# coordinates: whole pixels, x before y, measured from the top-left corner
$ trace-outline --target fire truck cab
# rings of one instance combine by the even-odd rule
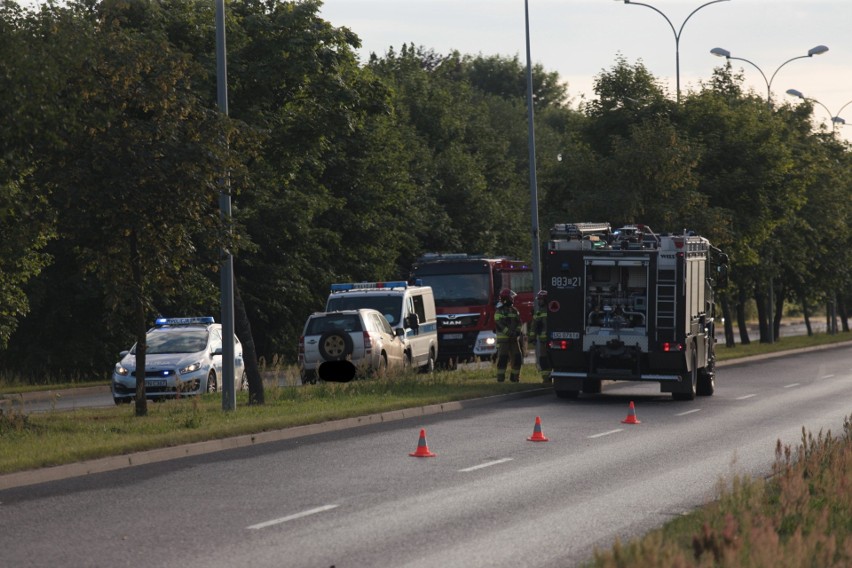
[[[438,361],[440,366],[454,368],[457,364],[475,360],[487,360],[496,356],[496,341],[494,317],[500,290],[508,287],[516,293],[514,304],[521,314],[525,341],[527,327],[532,318],[533,310],[533,277],[531,265],[524,261],[500,257],[488,257],[458,253],[447,254],[429,253],[418,259],[412,267],[410,281],[432,287],[437,312],[438,330]]]

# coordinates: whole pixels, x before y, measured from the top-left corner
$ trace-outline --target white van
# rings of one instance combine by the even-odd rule
[[[433,372],[438,355],[437,322],[433,292],[430,286],[413,286],[404,281],[392,281],[390,282],[346,283],[332,284],[325,310],[326,312],[367,308],[374,309],[382,313],[394,329],[404,329],[404,343],[408,366],[418,368],[424,372]]]

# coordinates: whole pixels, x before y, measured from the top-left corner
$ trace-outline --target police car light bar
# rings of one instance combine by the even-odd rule
[[[331,292],[337,292],[355,290],[386,289],[401,288],[406,288],[409,284],[405,281],[389,281],[387,282],[372,282],[350,283],[335,283],[331,285]]]
[[[154,321],[156,326],[176,325],[211,324],[215,322],[214,317],[210,316],[203,317],[195,317],[173,318],[158,318]]]

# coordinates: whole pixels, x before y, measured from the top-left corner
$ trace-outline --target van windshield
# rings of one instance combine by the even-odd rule
[[[382,313],[391,325],[397,325],[402,311],[402,295],[391,296],[368,294],[363,295],[341,296],[331,296],[328,300],[326,308],[326,312],[360,309],[365,308],[374,309]]]

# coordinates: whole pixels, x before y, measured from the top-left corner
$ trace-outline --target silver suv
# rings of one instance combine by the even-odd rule
[[[359,309],[330,312],[315,312],[307,320],[299,344],[299,364],[302,383],[315,383],[318,378],[325,381],[348,382],[357,376],[382,375],[389,369],[403,368],[405,359],[403,339],[399,336],[403,329],[395,333],[385,317],[375,309]]]

